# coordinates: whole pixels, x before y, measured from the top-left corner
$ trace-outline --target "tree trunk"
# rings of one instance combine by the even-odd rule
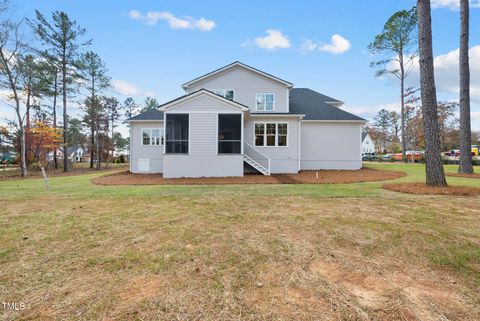
[[[423,124],[425,140],[426,184],[430,186],[447,186],[440,152],[439,128],[437,110],[437,103],[434,73],[432,46],[431,15],[430,0],[417,0],[417,9],[418,19],[420,78],[422,107]]]
[[[56,131],[57,127],[57,116],[56,112],[57,98],[57,86],[58,88],[57,79],[57,70],[55,69],[54,87],[53,104],[53,126]],[[58,168],[57,152],[57,148],[55,147],[53,153],[54,151],[54,167],[56,171]]]
[[[62,84],[63,106],[63,119],[64,125],[63,123],[64,146],[63,160],[64,168],[64,172],[68,172],[68,157],[67,152],[68,144],[67,133],[68,127],[67,104],[67,77],[66,54],[66,49],[64,46],[63,50],[62,63]]]
[[[90,156],[90,168],[92,169],[94,166],[94,159],[95,151],[94,153],[95,135],[95,131],[92,123],[91,132],[91,139]]]
[[[470,82],[469,59],[469,6],[469,0],[460,0],[461,29],[460,34],[459,64],[460,86],[460,127],[459,140],[460,152],[459,173],[464,173],[471,174],[474,172],[472,163],[471,148],[471,133],[470,110]]]
[[[25,151],[25,155],[26,163],[28,166],[30,163],[29,157],[30,155],[30,141],[28,135],[29,137],[30,129],[30,105],[31,95],[30,86],[29,84],[27,89],[26,110],[26,120],[24,126],[24,131],[23,135],[24,137]]]
[[[403,50],[403,48],[399,58],[400,62],[400,77],[401,99],[401,138],[402,148],[401,146],[402,152],[402,160],[406,162],[407,161],[406,154],[406,145],[405,124],[405,87],[404,89],[405,83],[405,78],[406,78],[404,69]]]

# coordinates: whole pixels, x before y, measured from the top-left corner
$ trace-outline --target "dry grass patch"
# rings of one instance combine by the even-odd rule
[[[464,186],[458,186],[452,185],[445,187],[430,187],[423,183],[402,183],[400,184],[387,184],[383,185],[383,188],[392,191],[411,194],[426,195],[434,195],[457,196],[480,196],[480,188]]]
[[[28,309],[21,311],[5,311],[0,320],[24,319],[35,320],[364,320],[476,320],[480,312],[480,303],[478,299],[480,255],[480,213],[477,199],[468,198],[426,198],[405,196],[401,202],[398,198],[325,198],[298,196],[261,196],[241,193],[186,195],[177,193],[163,196],[107,197],[84,198],[71,196],[32,197],[20,203],[15,200],[5,201],[1,210],[0,299],[16,302],[25,302]]]

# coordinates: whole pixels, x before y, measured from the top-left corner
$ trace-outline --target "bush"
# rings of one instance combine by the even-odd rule
[[[123,163],[121,164],[125,163],[125,157],[122,153],[122,155],[120,155],[118,159],[119,163]]]

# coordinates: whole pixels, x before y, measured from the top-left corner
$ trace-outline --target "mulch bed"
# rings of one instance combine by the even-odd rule
[[[243,177],[195,178],[171,178],[167,179],[163,178],[162,174],[135,174],[125,171],[99,177],[93,179],[92,182],[98,185],[212,185],[235,184],[324,184],[347,183],[365,182],[374,181],[389,180],[405,176],[404,172],[392,171],[376,170],[368,168],[364,168],[360,170],[350,171],[325,170],[317,171],[303,171],[297,174],[277,174],[270,176],[266,176],[258,174],[247,174]]]
[[[472,174],[453,173],[447,173],[446,176],[454,177],[471,178],[480,178],[480,174],[476,173]]]
[[[46,169],[46,173],[48,178],[59,177],[80,175],[92,173],[98,173],[99,171],[94,168],[92,169],[88,167],[88,163],[83,167],[70,169],[67,173],[60,169],[56,170],[50,169]],[[23,179],[38,179],[43,178],[43,173],[39,170],[27,170],[27,177],[23,178],[20,177],[20,169],[16,169],[13,171],[5,171],[5,174],[0,168],[0,181],[14,180]],[[102,164],[100,171],[106,171],[118,170],[123,168],[127,169],[129,165],[115,166],[110,166],[107,168]]]
[[[480,196],[480,188],[463,186],[432,187],[428,186],[423,183],[403,183],[401,184],[387,184],[383,185],[383,188],[392,191],[411,194],[426,195],[435,195],[458,196]]]

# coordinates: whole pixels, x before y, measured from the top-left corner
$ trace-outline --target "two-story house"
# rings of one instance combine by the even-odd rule
[[[294,88],[292,83],[239,62],[238,61],[182,84],[185,95],[161,105],[158,109],[140,114],[130,119],[130,171],[134,173],[163,173],[164,178],[185,177],[206,177],[243,176],[245,163],[265,175],[276,173],[296,173],[302,170],[332,169],[353,170],[361,168],[361,126],[365,120],[341,109],[342,102],[306,88]]]

